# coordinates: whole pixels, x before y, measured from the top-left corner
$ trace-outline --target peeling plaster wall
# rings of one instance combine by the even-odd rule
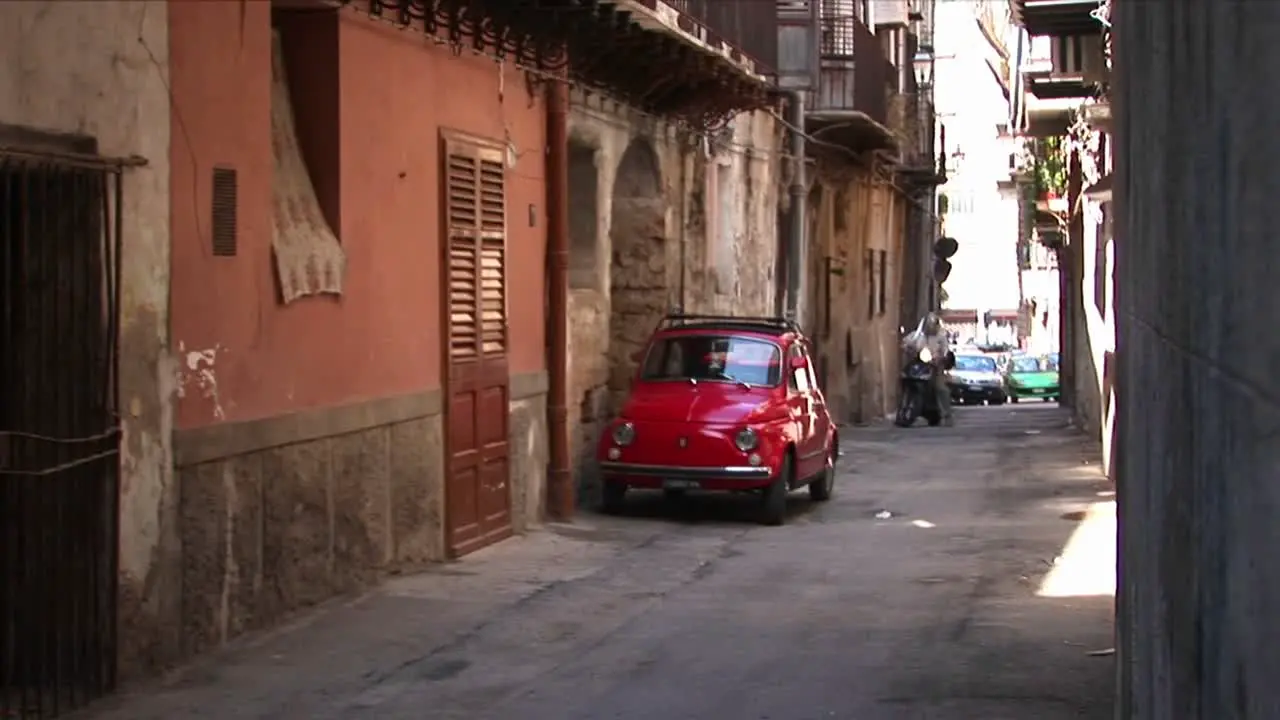
[[[776,256],[780,134],[776,121],[765,112],[740,115],[718,145],[701,143],[685,149],[676,134],[647,119],[575,94],[571,97],[570,140],[576,147],[594,150],[595,182],[570,185],[570,212],[591,212],[595,218],[571,217],[571,227],[594,227],[595,267],[580,256],[585,244],[579,236],[574,243],[574,280],[570,295],[569,424],[576,479],[583,502],[594,503],[597,490],[591,460],[602,426],[611,418],[635,368],[627,353],[618,349],[640,346],[664,313],[679,305],[689,312],[771,315]],[[651,149],[655,162],[661,218],[653,228],[635,229],[631,212],[620,212],[615,202],[620,165],[635,140]],[[735,223],[728,242],[719,239],[718,207],[712,209],[719,172],[729,173]],[[646,236],[643,250],[618,239],[638,232]],[[619,302],[627,303],[627,314],[618,316]],[[733,263],[723,263],[724,252],[732,255]],[[594,203],[577,200],[594,197]],[[629,227],[615,227],[615,220]]]
[[[174,644],[158,628],[173,624],[177,611],[175,575],[177,566],[170,456],[174,367],[166,354],[169,280],[169,109],[164,80],[169,62],[166,3],[105,1],[92,3],[0,2],[0,47],[5,48],[6,62],[0,72],[0,123],[95,138],[102,156],[142,155],[149,164],[124,173],[123,244],[119,378],[122,407],[120,573],[121,659],[124,673],[163,663]]]

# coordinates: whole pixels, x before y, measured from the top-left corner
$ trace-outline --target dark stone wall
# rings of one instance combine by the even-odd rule
[[[1159,3],[1115,0],[1117,149],[1118,471],[1120,554],[1118,616],[1121,718],[1233,720],[1280,718],[1280,409],[1280,333],[1276,333],[1276,289],[1280,287],[1280,247],[1275,238],[1275,210],[1280,192],[1280,98],[1274,91],[1280,65],[1280,3],[1201,0]]]

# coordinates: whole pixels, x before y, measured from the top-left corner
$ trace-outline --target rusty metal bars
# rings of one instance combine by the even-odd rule
[[[116,374],[121,222],[121,170],[131,161],[106,161],[83,155],[40,153],[0,148],[0,365],[0,718],[44,719],[59,716],[109,692],[115,686],[119,466]]]

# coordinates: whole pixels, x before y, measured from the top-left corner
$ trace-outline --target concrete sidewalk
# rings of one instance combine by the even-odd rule
[[[1097,579],[1114,573],[1114,558],[1105,553],[1107,485],[1087,443],[1066,426],[1065,416],[1053,407],[961,408],[954,428],[851,429],[842,443],[846,461],[833,502],[818,505],[796,492],[787,526],[767,529],[749,521],[751,497],[694,497],[674,506],[641,496],[624,519],[587,515],[572,525],[554,525],[419,575],[395,579],[365,598],[325,607],[288,627],[253,639],[182,671],[167,681],[110,699],[79,716],[105,720],[199,718],[552,720],[610,718],[664,720],[976,718],[987,720],[1111,718],[1113,659],[1090,652],[1111,647],[1111,597]]]

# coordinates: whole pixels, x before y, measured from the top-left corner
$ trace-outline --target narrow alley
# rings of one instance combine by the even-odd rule
[[[268,635],[242,639],[155,686],[121,693],[81,716],[104,720],[183,718],[434,718],[553,720],[613,718],[783,719],[1034,718],[1111,718],[1113,704],[1112,610],[1114,533],[1110,486],[1101,474],[1094,445],[1069,426],[1066,412],[1050,405],[960,408],[955,429],[871,427],[849,431],[835,501],[814,509],[803,492],[792,495],[789,525],[767,529],[737,516],[747,505],[724,497],[691,498],[675,506],[639,501],[628,518],[582,517],[417,575],[400,577],[357,601],[333,604]],[[1105,541],[1090,545],[1091,531]]]

